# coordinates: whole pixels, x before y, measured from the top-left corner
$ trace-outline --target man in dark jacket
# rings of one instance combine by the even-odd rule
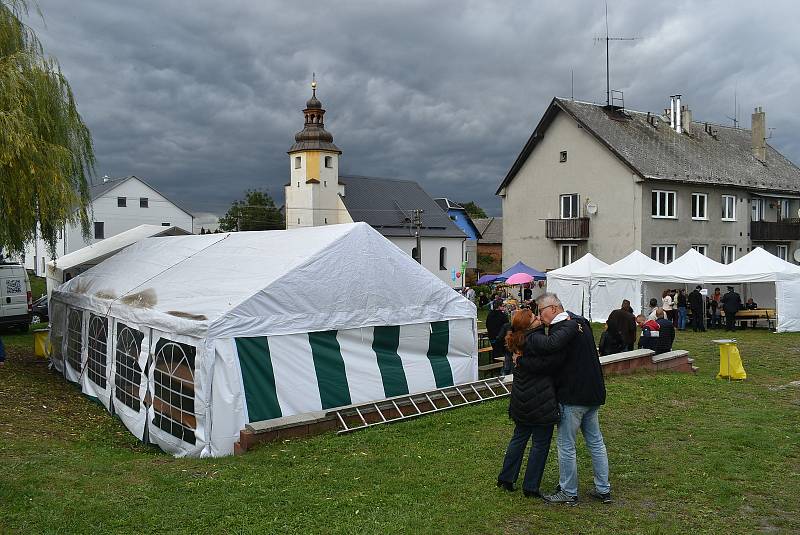
[[[689,308],[692,314],[692,326],[694,332],[700,331],[705,333],[706,329],[704,323],[704,301],[703,296],[700,292],[701,286],[698,285],[688,296],[688,300]]]
[[[734,291],[734,287],[728,286],[727,288],[728,292],[721,298],[720,303],[725,314],[726,324],[726,331],[736,331],[735,321],[736,313],[740,310],[742,303],[740,295]]]
[[[663,310],[659,308],[657,311],[657,317],[656,322],[659,326],[659,334],[656,339],[654,349],[656,354],[661,354],[671,351],[674,340],[675,333],[674,324],[666,318]]]
[[[600,405],[605,403],[606,393],[602,371],[590,324],[586,319],[576,314],[565,312],[556,294],[546,293],[536,299],[541,321],[549,327],[547,335],[538,330],[530,335],[527,342],[534,353],[545,355],[557,352],[560,356],[560,367],[554,374],[561,416],[558,426],[557,444],[560,474],[559,478],[560,490],[545,498],[548,502],[575,505],[578,500],[578,480],[576,456],[576,444],[577,430],[581,430],[592,458],[595,487],[589,494],[607,504],[611,501],[607,452],[599,425],[598,412]]]

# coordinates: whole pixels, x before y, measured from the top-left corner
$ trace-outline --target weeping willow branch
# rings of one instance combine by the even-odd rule
[[[89,237],[89,179],[94,171],[95,160],[91,135],[78,112],[71,88],[55,60],[45,55],[41,44],[32,29],[21,21],[29,9],[27,0],[0,0],[0,249],[12,254],[23,252],[25,243],[34,239],[38,222],[41,235],[54,257],[58,230],[68,223],[79,224],[84,237]]]

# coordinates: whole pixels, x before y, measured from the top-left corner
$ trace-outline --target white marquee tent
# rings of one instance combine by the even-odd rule
[[[477,379],[476,307],[365,223],[277,231],[149,238],[133,245],[53,291],[50,303],[54,367],[120,418],[134,435],[178,456],[218,456],[231,454],[240,430],[248,423],[433,389]]]
[[[663,289],[677,285],[689,286],[699,284],[707,287],[711,285],[733,285],[738,289],[743,298],[751,297],[763,308],[775,308],[778,319],[777,332],[800,331],[800,268],[757,247],[731,264],[723,265],[691,249],[670,264],[659,264],[637,250],[617,262],[594,272],[591,281],[592,321],[605,321],[612,310],[619,307],[622,299],[629,299],[636,315],[640,313],[644,300],[654,297],[660,298]]]
[[[591,318],[590,299],[591,278],[593,273],[609,265],[597,258],[590,253],[588,253],[579,259],[566,266],[547,272],[547,291],[558,295],[565,309],[581,314],[585,317]]]
[[[57,258],[48,262],[47,276],[46,280],[48,296],[54,288],[73,277],[87,270],[129,246],[143,239],[153,237],[166,236],[187,235],[191,233],[179,227],[143,224]]]
[[[632,253],[614,263],[595,271],[592,275],[590,288],[592,321],[599,322],[605,322],[612,310],[620,308],[623,299],[629,299],[635,315],[641,313],[642,287],[643,281],[659,275],[662,265],[635,249]]]

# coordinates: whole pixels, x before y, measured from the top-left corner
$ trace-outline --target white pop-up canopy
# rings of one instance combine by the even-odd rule
[[[119,416],[132,433],[176,455],[216,456],[230,454],[241,430],[248,423],[445,387],[477,379],[476,307],[364,222],[284,231],[250,232],[146,239],[131,246],[53,291],[51,301],[52,337],[55,365],[67,378]]]
[[[635,249],[630,254],[614,263],[597,270],[592,274],[591,285],[591,304],[592,320],[598,322],[605,322],[612,311],[619,308],[624,299],[629,300],[635,314],[641,313],[642,282],[658,276],[661,271],[662,265]]]
[[[591,318],[590,299],[590,294],[592,274],[597,271],[608,266],[605,262],[596,258],[589,252],[579,259],[566,266],[547,272],[547,291],[557,294],[565,309],[581,314],[587,318]]]
[[[47,275],[47,290],[49,295],[55,287],[109,258],[123,249],[141,240],[152,237],[186,235],[191,233],[179,227],[171,226],[151,225],[143,224],[57,258],[48,262]]]

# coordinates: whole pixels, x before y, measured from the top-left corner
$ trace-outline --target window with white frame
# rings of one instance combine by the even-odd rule
[[[693,244],[691,247],[701,254],[705,256],[708,256],[708,246],[704,244]]]
[[[300,156],[296,156],[294,162],[294,168],[296,169],[300,169],[301,167],[301,158]]]
[[[722,195],[722,210],[721,221],[736,221],[736,197],[733,195]]]
[[[788,246],[786,245],[778,245],[777,248],[777,256],[781,259],[785,261],[789,260],[788,259]]]
[[[672,191],[652,190],[652,202],[651,215],[655,218],[676,218],[676,192]]]
[[[780,204],[780,219],[783,220],[793,217],[790,212],[791,201],[788,199],[781,199]]]
[[[567,266],[573,262],[577,259],[577,244],[562,244],[560,247],[560,262],[561,267]]]
[[[701,193],[692,193],[692,220],[708,220],[707,209],[707,194]]]
[[[560,217],[563,219],[579,218],[579,194],[566,194],[560,196]]]
[[[127,198],[125,197],[117,197],[118,208],[119,207],[125,207],[128,205],[126,204]]]
[[[764,203],[762,198],[752,198],[751,201],[751,221],[758,222],[763,220],[764,210]]]
[[[736,246],[732,245],[723,245],[721,252],[721,263],[726,264],[732,263],[735,260]]]
[[[653,245],[651,248],[651,257],[652,259],[664,264],[668,264],[672,262],[675,258],[676,245]]]
[[[325,156],[324,163],[326,168],[333,168],[333,158],[330,156]]]

